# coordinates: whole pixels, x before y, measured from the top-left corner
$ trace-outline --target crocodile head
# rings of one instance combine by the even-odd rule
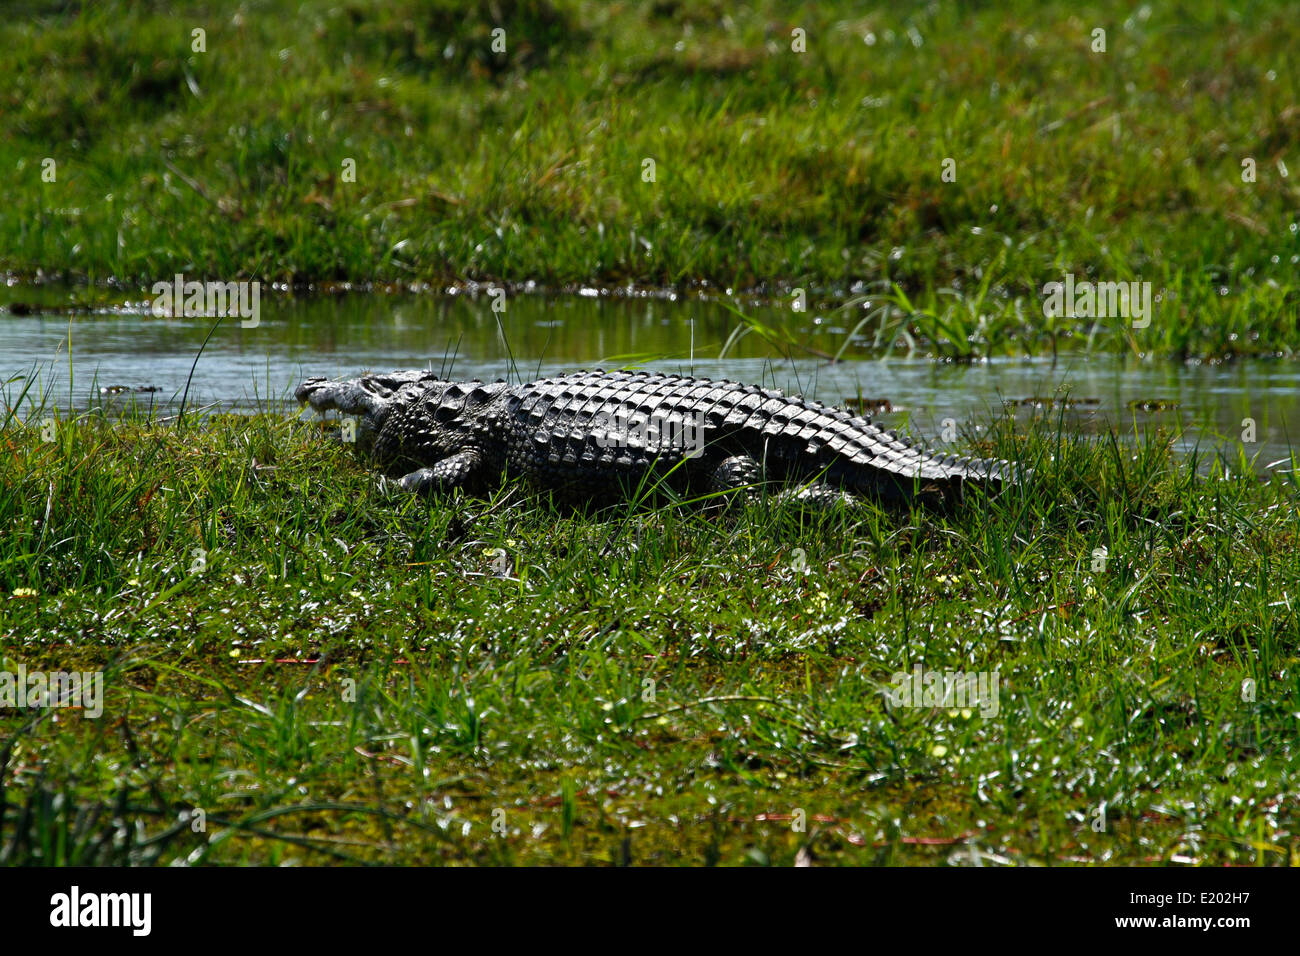
[[[316,377],[305,379],[295,390],[295,398],[301,403],[310,405],[318,414],[333,411],[357,418],[356,442],[359,451],[369,454],[385,422],[395,410],[408,408],[417,401],[440,392],[454,384],[438,378],[435,373],[422,370],[411,370],[339,380]]]

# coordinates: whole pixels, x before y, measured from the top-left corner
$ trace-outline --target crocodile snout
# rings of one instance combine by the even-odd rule
[[[328,380],[322,377],[315,377],[304,380],[295,390],[294,395],[296,400],[300,403],[306,404],[317,389],[326,384]]]

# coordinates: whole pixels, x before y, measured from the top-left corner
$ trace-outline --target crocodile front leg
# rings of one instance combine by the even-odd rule
[[[398,485],[407,492],[423,494],[447,493],[459,487],[477,485],[483,476],[484,466],[482,453],[476,448],[470,448],[443,459],[433,466],[419,469],[404,476],[398,481]]]

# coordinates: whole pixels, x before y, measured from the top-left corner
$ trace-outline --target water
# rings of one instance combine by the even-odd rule
[[[119,408],[129,403],[173,416],[193,372],[186,408],[293,411],[292,387],[310,375],[349,376],[365,371],[419,366],[446,370],[454,377],[518,380],[586,368],[642,362],[648,368],[759,383],[835,403],[862,398],[887,409],[876,420],[931,440],[953,425],[962,434],[976,433],[998,415],[1059,414],[1051,400],[1072,399],[1064,414],[1067,427],[1091,432],[1114,424],[1130,435],[1157,428],[1176,435],[1179,448],[1221,449],[1235,460],[1242,447],[1259,470],[1286,465],[1300,427],[1300,363],[1258,358],[1221,365],[1190,365],[1109,355],[995,359],[971,365],[945,364],[924,357],[872,356],[865,342],[851,343],[839,364],[799,349],[788,355],[755,334],[743,335],[719,355],[740,321],[719,303],[648,297],[573,296],[556,299],[517,295],[498,315],[487,296],[380,295],[304,298],[262,296],[259,326],[242,329],[237,319],[223,320],[194,362],[213,325],[207,318],[155,318],[139,308],[69,315],[49,307],[73,301],[66,289],[0,288],[0,304],[27,303],[30,314],[0,314],[0,377],[34,376],[52,404],[64,409]],[[747,312],[766,323],[786,326],[802,346],[834,354],[848,335],[842,320],[748,307]]]

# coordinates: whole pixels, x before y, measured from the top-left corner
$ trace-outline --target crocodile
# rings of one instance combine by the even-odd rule
[[[970,483],[994,489],[1017,478],[1009,462],[931,453],[907,438],[848,411],[755,385],[647,371],[585,371],[519,384],[447,381],[430,370],[405,370],[338,381],[309,377],[295,391],[296,399],[322,413],[332,410],[356,417],[355,441],[407,491],[417,493],[484,492],[504,474],[517,475],[562,500],[600,504],[621,500],[637,489],[664,483],[679,492],[705,497],[780,485],[783,494],[807,500],[857,502],[864,497],[895,500],[920,494],[950,500]]]

